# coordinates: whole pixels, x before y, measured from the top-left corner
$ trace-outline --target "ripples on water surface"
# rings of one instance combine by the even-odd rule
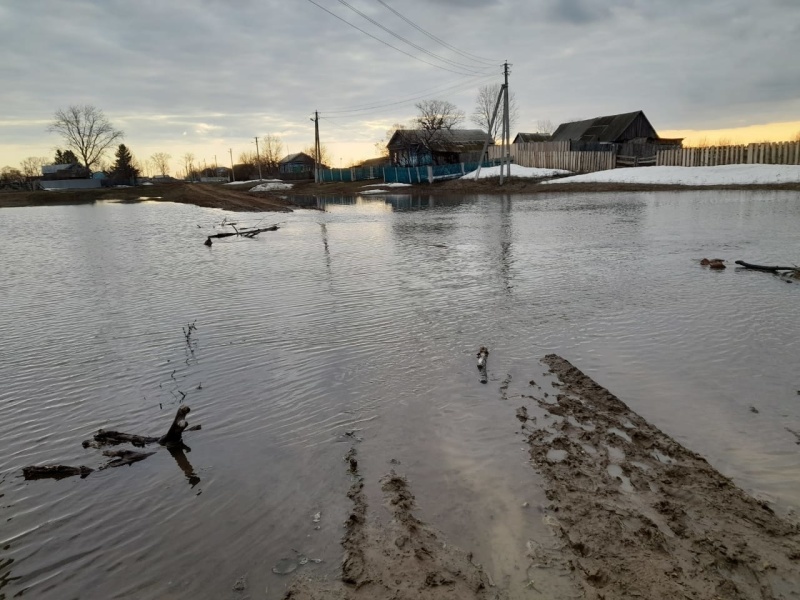
[[[290,215],[238,215],[176,204],[107,204],[1,210],[0,393],[0,595],[51,599],[222,597],[245,574],[253,597],[279,597],[284,580],[269,572],[276,560],[301,552],[326,562],[303,567],[308,574],[337,572],[348,481],[341,459],[350,443],[344,432],[358,429],[360,464],[377,504],[376,481],[396,458],[412,483],[424,517],[478,557],[515,597],[514,565],[523,564],[525,539],[542,534],[541,515],[520,505],[543,501],[514,420],[515,396],[545,370],[536,360],[548,352],[562,353],[644,416],[782,511],[800,508],[798,449],[786,427],[800,430],[798,352],[800,288],[763,273],[704,270],[695,261],[705,256],[770,264],[798,262],[800,206],[794,193],[692,192],[432,200],[402,197],[328,203],[327,212],[299,211]],[[100,456],[79,444],[101,426],[153,435],[165,431],[183,392],[203,430],[187,436],[189,464],[201,481],[193,486],[178,463],[163,449],[141,464],[92,473],[86,480],[23,482],[20,467],[48,462],[98,466]],[[210,249],[202,245],[205,228],[228,219],[286,221],[283,229],[252,240],[221,240]],[[473,355],[481,344],[490,347],[489,385],[480,386]],[[191,354],[181,327],[196,320]],[[318,531],[311,516],[322,511]]]

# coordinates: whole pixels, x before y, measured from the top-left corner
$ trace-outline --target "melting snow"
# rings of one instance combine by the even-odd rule
[[[742,164],[707,167],[685,167],[663,166],[614,169],[568,177],[542,183],[593,183],[597,182],[687,185],[738,185],[791,183],[800,182],[800,165],[782,165]]]
[[[535,168],[523,167],[512,163],[511,168],[511,176],[522,178],[538,178],[551,177],[557,175],[568,175],[572,172],[564,170],[558,169]],[[481,168],[480,175],[480,179],[500,176],[500,166]],[[475,179],[477,170],[464,175],[461,179]]]

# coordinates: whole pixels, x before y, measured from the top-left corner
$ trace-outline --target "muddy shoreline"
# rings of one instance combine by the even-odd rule
[[[530,393],[522,396],[525,403],[515,411],[527,440],[532,465],[544,478],[548,505],[537,507],[554,537],[529,541],[527,549],[530,598],[581,598],[601,600],[690,598],[700,600],[733,599],[756,600],[797,598],[800,591],[800,525],[777,516],[765,502],[752,498],[700,457],[644,420],[613,395],[560,356],[550,354],[541,361],[550,369],[530,382]],[[344,458],[349,461],[351,513],[344,526],[342,574],[337,581],[297,578],[288,586],[285,600],[502,598],[507,595],[469,554],[449,544],[439,532],[413,515],[415,505],[410,482],[393,470],[374,483],[359,476],[355,448]],[[375,510],[367,505],[364,485],[380,484],[390,521],[383,523]]]
[[[176,183],[128,188],[105,188],[93,190],[40,191],[30,192],[0,192],[0,208],[86,204],[107,200],[116,200],[125,202],[164,201],[242,212],[287,212],[303,206],[292,202],[293,197],[355,196],[364,192],[367,185],[375,182],[364,181],[316,184],[312,181],[293,182],[293,189],[251,193],[254,183],[233,185]],[[389,193],[422,196],[493,195],[518,195],[671,191],[706,190],[751,190],[800,191],[800,184],[792,184],[717,186],[694,186],[600,183],[539,185],[537,180],[512,178],[500,186],[497,179],[487,179],[476,181],[455,180],[432,184],[420,184],[399,188],[386,188]]]

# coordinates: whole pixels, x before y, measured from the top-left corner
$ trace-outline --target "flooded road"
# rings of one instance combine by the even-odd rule
[[[323,576],[338,572],[349,482],[342,457],[355,442],[369,502],[379,506],[378,479],[392,467],[410,478],[422,518],[479,561],[511,598],[532,597],[525,589],[526,541],[549,536],[540,507],[547,504],[514,416],[520,395],[547,369],[538,360],[552,351],[568,359],[658,428],[704,457],[747,491],[773,503],[779,514],[800,509],[800,448],[790,430],[800,431],[799,319],[800,287],[767,274],[733,269],[736,258],[766,265],[798,261],[800,204],[793,193],[703,192],[520,197],[332,199],[323,211],[246,215],[173,204],[115,204],[0,210],[3,243],[0,282],[0,595],[49,599],[238,597],[232,587],[243,576],[251,598],[279,598],[288,579],[271,571],[281,559],[313,558],[295,572]],[[59,481],[23,481],[21,467],[49,462],[97,467],[103,457],[80,443],[101,427],[155,436],[164,433],[181,400],[193,408],[189,419],[204,429],[186,436],[188,468],[162,449],[144,462]],[[201,243],[225,217],[249,224],[283,222],[281,229],[248,241],[229,237],[207,248]],[[489,347],[488,384],[481,385],[474,354],[481,345]],[[723,257],[732,266],[718,273],[698,266],[702,257]],[[190,341],[181,330],[195,322]]]

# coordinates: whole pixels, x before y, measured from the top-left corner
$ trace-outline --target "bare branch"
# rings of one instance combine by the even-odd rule
[[[48,126],[48,131],[59,134],[62,138],[67,148],[71,149],[79,155],[86,167],[90,169],[98,163],[106,150],[124,137],[123,132],[114,128],[101,110],[91,105],[73,105],[63,109],[58,109],[54,115],[54,121]]]

